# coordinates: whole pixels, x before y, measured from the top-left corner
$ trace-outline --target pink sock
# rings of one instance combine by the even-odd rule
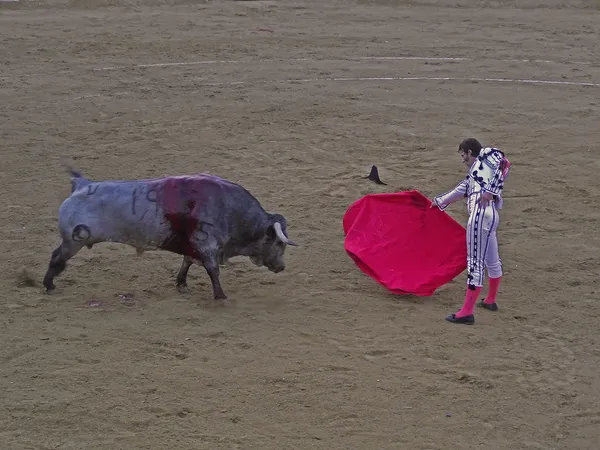
[[[492,304],[496,302],[496,298],[498,291],[500,283],[501,277],[497,277],[499,278],[490,278],[489,281],[489,291],[484,301],[484,303],[488,304]]]
[[[473,313],[474,307],[482,287],[476,287],[474,291],[467,286],[466,294],[464,302],[463,308],[454,315],[459,318],[474,314]]]

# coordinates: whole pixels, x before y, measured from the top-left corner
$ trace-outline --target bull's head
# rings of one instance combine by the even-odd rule
[[[264,236],[259,249],[259,253],[250,257],[251,261],[258,266],[265,265],[271,272],[278,273],[285,269],[284,255],[286,246],[298,246],[286,236],[286,221],[284,217],[278,214],[274,214],[270,216],[270,222],[266,229]]]

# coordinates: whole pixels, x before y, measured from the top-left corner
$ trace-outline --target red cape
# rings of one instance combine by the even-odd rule
[[[419,296],[430,296],[441,286],[449,282],[467,268],[466,229],[447,214],[436,207],[430,209],[431,201],[416,190],[403,192],[384,194],[370,194],[358,200],[349,207],[343,218],[343,226],[346,237],[344,247],[359,269],[393,293],[398,294],[413,294]]]

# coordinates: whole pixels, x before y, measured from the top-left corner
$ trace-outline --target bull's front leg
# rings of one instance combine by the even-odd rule
[[[221,286],[219,277],[220,273],[218,261],[218,251],[216,246],[204,246],[199,249],[200,260],[210,278],[213,290],[213,295],[215,300],[226,300],[227,298]]]
[[[219,264],[222,258],[221,256],[222,250],[216,238],[203,230],[194,234],[192,241],[193,248],[195,249],[201,263],[205,269],[211,281],[213,292],[214,300],[228,300],[221,286],[219,276],[220,275]]]
[[[219,266],[215,257],[209,259],[203,258],[202,262],[210,278],[212,285],[213,291],[213,295],[215,300],[226,300],[227,298],[221,286],[219,277],[220,275],[220,271]]]
[[[182,291],[187,285],[187,276],[190,268],[193,263],[193,259],[188,256],[184,256],[181,267],[177,275],[176,280],[176,285],[178,290]]]

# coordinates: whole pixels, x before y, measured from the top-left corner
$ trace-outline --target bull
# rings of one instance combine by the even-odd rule
[[[227,299],[220,283],[220,266],[233,256],[247,256],[256,266],[265,266],[275,274],[285,270],[284,253],[287,245],[296,246],[288,237],[285,216],[267,213],[256,198],[240,185],[216,176],[205,174],[170,176],[156,179],[91,181],[72,168],[66,167],[71,175],[71,194],[59,207],[58,223],[61,243],[52,253],[43,284],[48,292],[56,288],[53,279],[65,270],[67,261],[72,258],[84,247],[91,248],[100,242],[116,242],[134,247],[139,257],[146,250],[162,250],[182,255],[183,260],[176,278],[177,289],[186,287],[188,272],[193,263],[204,267],[211,281],[214,299]]]

